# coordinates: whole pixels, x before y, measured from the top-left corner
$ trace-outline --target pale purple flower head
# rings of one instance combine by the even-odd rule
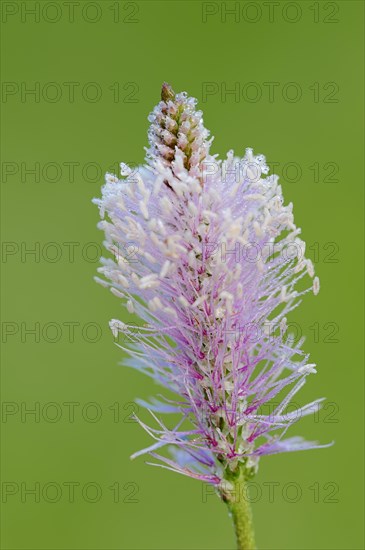
[[[311,290],[316,295],[320,287],[311,261],[305,258],[305,245],[294,222],[291,204],[285,206],[277,175],[270,175],[263,155],[254,155],[250,148],[241,159],[230,150],[224,162],[210,154],[209,132],[203,126],[202,112],[196,110],[196,100],[185,93],[176,94],[164,83],[161,101],[150,115],[149,144],[145,164],[134,171],[122,163],[121,178],[107,173],[101,199],[96,200],[103,220],[99,224],[106,237],[105,246],[116,259],[103,259],[100,271],[108,281],[97,279],[119,297],[129,312],[137,314],[143,323],[128,346],[120,345],[131,357],[126,363],[146,374],[176,394],[176,400],[152,398],[150,403],[139,401],[153,415],[154,427],[138,421],[154,440],[153,445],[133,455],[150,454],[164,467],[218,485],[225,478],[225,474],[243,464],[248,475],[256,471],[260,455],[313,448],[319,445],[296,437],[285,438],[288,428],[300,418],[317,410],[320,399],[289,413],[286,409],[315,367],[286,328],[286,315],[299,305],[302,296]],[[129,327],[117,319],[110,322],[114,334],[128,333]],[[179,413],[178,424],[168,427],[160,413]]]

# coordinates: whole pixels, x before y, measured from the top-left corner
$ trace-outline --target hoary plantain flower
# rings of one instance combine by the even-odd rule
[[[321,446],[297,437],[285,438],[288,428],[300,418],[317,410],[321,400],[317,400],[293,412],[286,412],[287,407],[315,368],[296,340],[286,331],[286,315],[299,305],[302,296],[309,291],[318,292],[319,283],[310,260],[305,258],[305,245],[293,220],[292,204],[285,206],[277,175],[269,175],[264,156],[247,149],[243,158],[236,157],[231,150],[223,162],[210,153],[211,139],[203,124],[202,112],[196,110],[196,100],[185,93],[175,94],[169,85],[163,84],[160,102],[150,115],[149,142],[144,165],[135,170],[121,163],[121,179],[108,173],[101,198],[96,200],[103,220],[99,224],[106,237],[105,246],[115,259],[102,259],[102,279],[96,278],[120,299],[130,313],[134,313],[144,322],[129,345],[118,344],[129,354],[128,364],[146,374],[176,394],[176,401],[162,397],[138,402],[149,410],[153,418],[153,427],[137,420],[155,442],[134,455],[150,454],[160,466],[215,485],[218,493],[227,504],[234,521],[239,548],[254,548],[252,518],[247,499],[242,498],[242,486],[257,470],[260,456]],[[120,320],[111,320],[110,325],[115,337],[132,329]],[[178,423],[170,428],[161,418],[161,413],[179,414]],[[312,282],[304,286],[300,281],[307,277]],[[271,403],[270,412],[264,408]]]

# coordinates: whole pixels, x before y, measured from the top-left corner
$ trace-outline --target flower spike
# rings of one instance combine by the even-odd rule
[[[142,323],[137,332],[118,320],[111,321],[111,328],[121,348],[130,354],[126,364],[141,371],[176,394],[176,401],[151,399],[151,403],[139,402],[151,412],[155,428],[139,420],[141,427],[152,436],[154,444],[134,455],[149,454],[163,467],[216,485],[223,499],[228,500],[227,487],[256,473],[261,456],[319,447],[316,442],[306,442],[297,437],[284,438],[288,429],[302,417],[319,409],[322,399],[286,414],[287,409],[316,367],[287,328],[287,315],[298,306],[306,292],[319,292],[319,281],[312,264],[305,256],[305,245],[294,222],[292,204],[285,205],[278,177],[270,174],[264,155],[255,155],[249,147],[241,158],[230,151],[224,161],[210,155],[211,140],[203,124],[202,112],[196,110],[196,101],[184,92],[175,94],[171,87],[164,82],[160,101],[150,115],[149,142],[145,163],[135,173],[123,164],[121,178],[108,174],[98,203],[102,220],[98,226],[105,232],[105,246],[115,259],[102,259],[102,281]],[[160,419],[167,412],[179,412],[181,421],[171,428]]]

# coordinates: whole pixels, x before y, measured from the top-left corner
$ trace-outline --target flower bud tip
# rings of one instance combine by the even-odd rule
[[[164,82],[162,86],[161,93],[161,100],[165,102],[166,102],[175,98],[175,94],[172,88],[168,83]]]

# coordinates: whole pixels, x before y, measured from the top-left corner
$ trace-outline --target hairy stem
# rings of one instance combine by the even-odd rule
[[[237,546],[237,550],[255,550],[256,547],[255,542],[253,522],[252,511],[246,484],[246,473],[243,467],[235,474],[231,474],[226,478],[230,485],[221,494],[228,507],[230,515],[232,518],[236,536]]]

